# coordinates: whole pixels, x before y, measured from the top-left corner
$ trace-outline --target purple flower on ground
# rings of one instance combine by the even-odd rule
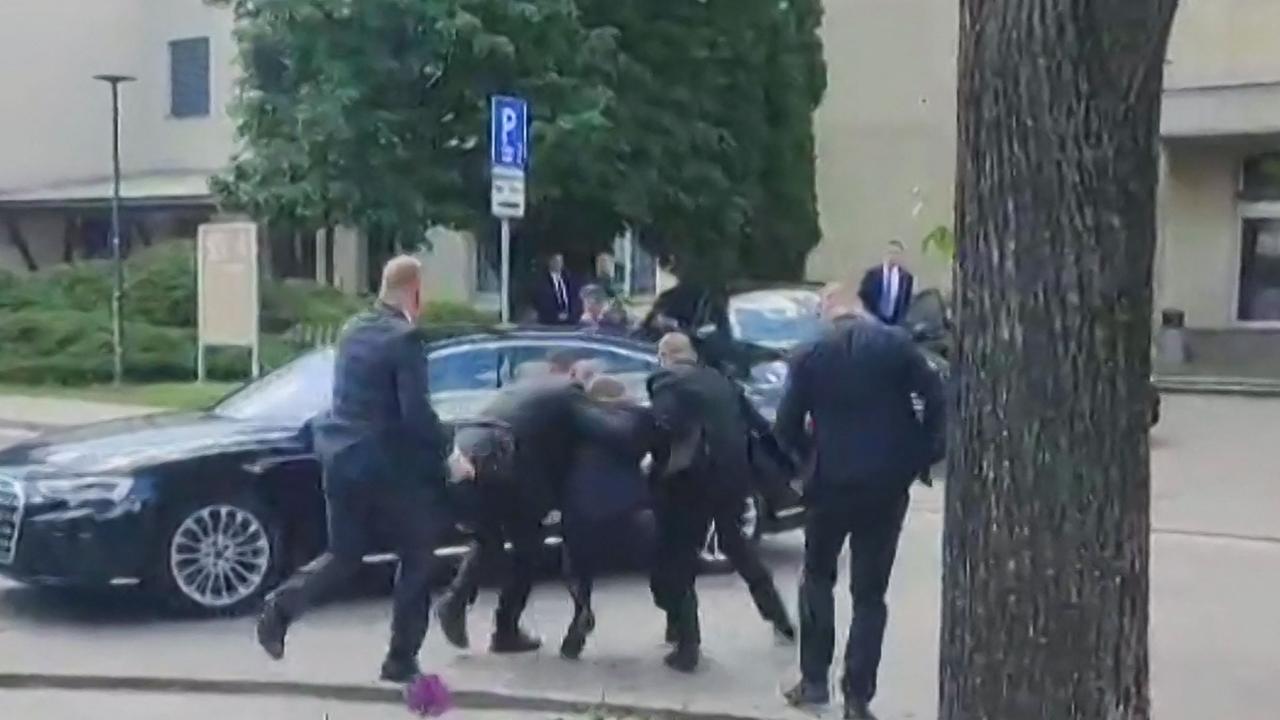
[[[447,687],[439,676],[434,674],[428,674],[417,677],[404,688],[404,697],[406,704],[411,711],[420,716],[427,717],[439,717],[453,708],[451,695]]]

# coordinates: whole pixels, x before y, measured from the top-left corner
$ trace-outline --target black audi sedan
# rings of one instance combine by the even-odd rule
[[[238,391],[205,412],[155,415],[52,432],[0,451],[0,574],[28,584],[82,587],[141,585],[182,611],[194,614],[231,614],[251,607],[288,572],[318,553],[324,545],[324,512],[319,466],[310,445],[309,421],[329,407],[334,361],[332,349],[318,349]],[[459,422],[475,414],[523,363],[541,361],[560,349],[600,362],[604,371],[623,379],[634,398],[643,399],[645,378],[658,366],[653,345],[631,339],[560,330],[469,331],[427,340],[424,354],[434,406],[445,421]],[[796,494],[761,493],[744,506],[743,531],[752,536],[796,526],[803,515]],[[436,551],[444,557],[461,552],[465,538],[460,530]],[[708,564],[723,564],[713,531],[704,552]],[[778,395],[775,388],[746,388],[757,403]],[[549,518],[548,545],[558,545],[554,516]],[[389,553],[368,556],[370,562],[393,560]]]

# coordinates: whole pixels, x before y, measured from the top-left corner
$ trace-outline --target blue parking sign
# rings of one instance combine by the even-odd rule
[[[523,172],[527,168],[528,154],[528,103],[519,97],[495,96],[491,100],[491,167],[495,169]]]

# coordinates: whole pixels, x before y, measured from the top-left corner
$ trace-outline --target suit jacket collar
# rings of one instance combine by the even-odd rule
[[[410,322],[408,315],[400,309],[392,306],[382,301],[377,301],[375,305],[375,312],[386,317],[398,319],[408,322]]]

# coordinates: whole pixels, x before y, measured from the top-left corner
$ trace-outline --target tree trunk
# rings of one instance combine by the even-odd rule
[[[1176,0],[961,0],[959,73],[959,145],[957,163],[955,305],[958,324],[958,411],[951,433],[950,472],[946,499],[940,676],[941,720],[1146,720],[1149,716],[1148,667],[1149,460],[1148,399],[1159,114],[1164,54]]]
[[[4,221],[10,241],[19,252],[28,271],[34,273],[40,269],[27,242],[19,221],[11,214],[5,213]]]
[[[336,229],[334,225],[330,224],[326,224],[323,237],[323,252],[324,270],[323,279],[326,286],[333,287],[335,280],[335,270],[334,266],[335,252],[335,239]]]

